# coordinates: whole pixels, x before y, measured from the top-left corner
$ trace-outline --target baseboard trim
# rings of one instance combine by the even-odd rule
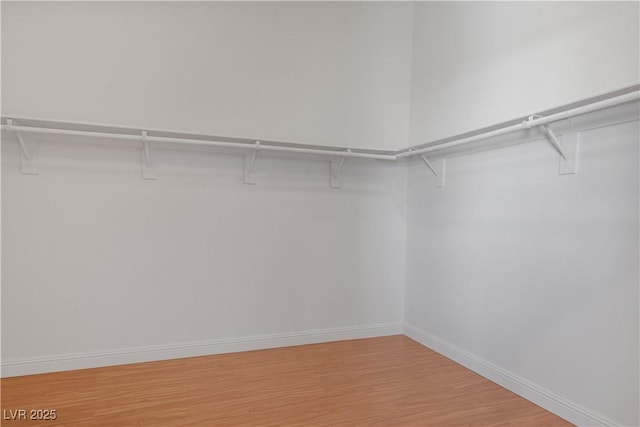
[[[2,360],[0,374],[2,378],[17,376],[110,366],[126,364],[219,354],[246,351],[355,339],[402,334],[404,329],[401,323],[385,323],[358,326],[324,329],[222,339],[166,345],[131,348],[109,352],[68,354],[37,358],[15,360]]]
[[[404,334],[410,338],[490,380],[553,413],[577,425],[584,426],[615,426],[617,423],[590,411],[547,390],[521,377],[482,359],[454,345],[424,331],[411,324],[404,323]]]

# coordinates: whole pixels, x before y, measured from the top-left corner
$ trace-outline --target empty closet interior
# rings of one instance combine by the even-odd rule
[[[640,89],[639,2],[2,2],[2,252],[2,378],[142,362],[403,334],[571,422],[583,425],[636,425],[640,423],[639,109]]]

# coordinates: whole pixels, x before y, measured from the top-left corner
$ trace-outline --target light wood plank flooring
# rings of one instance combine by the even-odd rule
[[[2,411],[20,409],[57,409],[56,421],[2,421],[2,426],[152,426],[156,427],[199,426],[426,426],[480,425],[557,426],[571,424],[404,336],[394,336],[155,362],[1,379]]]

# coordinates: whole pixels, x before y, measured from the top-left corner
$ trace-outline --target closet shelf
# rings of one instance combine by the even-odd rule
[[[436,165],[432,164],[426,156],[427,153],[458,147],[505,134],[539,127],[561,158],[560,174],[574,174],[577,170],[577,139],[569,135],[562,144],[551,128],[549,123],[627,103],[636,102],[640,99],[640,82],[622,88],[516,120],[498,128],[485,128],[470,133],[415,146],[394,152],[375,150],[354,150],[346,148],[327,148],[295,145],[276,142],[265,142],[234,138],[227,138],[187,134],[178,134],[174,132],[145,130],[98,125],[51,121],[7,116],[2,117],[2,130],[14,133],[18,140],[22,157],[22,172],[26,174],[38,174],[37,169],[30,151],[23,138],[23,134],[28,133],[59,135],[133,141],[139,143],[143,153],[142,166],[142,174],[144,179],[155,179],[151,154],[151,149],[154,143],[166,143],[180,145],[219,147],[237,149],[244,152],[244,179],[246,184],[255,184],[253,173],[258,153],[264,151],[298,153],[322,157],[330,160],[331,187],[340,188],[340,175],[346,158],[359,158],[392,161],[419,156],[438,179],[438,186],[444,187],[445,158]]]
[[[517,123],[486,132],[473,132],[471,136],[454,138],[422,144],[402,150],[395,153],[398,158],[410,157],[423,154],[468,144],[478,141],[522,130],[530,129],[541,125],[549,135],[552,140],[556,140],[548,125],[550,123],[626,103],[637,101],[640,99],[639,84],[635,84],[629,88],[636,89],[632,92],[592,102],[573,108],[547,115],[541,114],[534,114]],[[557,141],[553,141],[555,146]]]
[[[249,142],[233,142],[201,139],[181,138],[162,136],[142,135],[148,131],[140,130],[139,134],[117,133],[97,131],[90,131],[17,125],[14,121],[34,120],[32,119],[10,118],[2,117],[7,123],[2,125],[2,130],[11,131],[18,133],[24,132],[57,135],[63,135],[98,138],[138,141],[142,142],[144,138],[147,143],[165,143],[215,147],[233,148],[247,150],[253,150],[257,147],[262,150],[309,154],[325,156],[331,156],[363,158],[382,160],[396,160],[395,154],[383,154],[352,151],[346,148],[332,149],[305,148],[282,145],[259,143],[261,141]],[[238,139],[236,138],[223,138],[227,139]]]

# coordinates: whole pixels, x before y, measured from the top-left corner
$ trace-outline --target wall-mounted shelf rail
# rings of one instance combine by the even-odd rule
[[[347,158],[358,158],[391,161],[419,156],[434,174],[438,181],[438,187],[444,187],[445,159],[440,159],[436,164],[427,158],[424,154],[461,146],[507,134],[539,127],[559,156],[560,160],[560,175],[576,174],[579,137],[575,130],[564,134],[564,138],[557,136],[548,124],[576,116],[640,100],[640,82],[623,88],[588,99],[549,110],[549,114],[533,114],[515,123],[496,129],[468,134],[464,136],[423,144],[394,152],[375,150],[354,150],[347,148],[333,148],[301,147],[283,143],[271,142],[267,143],[234,138],[208,137],[200,135],[193,137],[162,136],[161,133],[176,135],[170,132],[117,128],[120,133],[114,132],[114,128],[98,125],[83,125],[91,130],[68,129],[69,125],[82,128],[82,124],[45,121],[13,117],[3,117],[2,131],[12,132],[16,137],[20,146],[22,158],[22,172],[26,174],[38,174],[31,149],[24,140],[24,134],[31,133],[135,141],[142,150],[142,176],[146,179],[155,179],[156,175],[153,166],[151,152],[154,143],[228,148],[241,150],[244,154],[244,183],[255,184],[254,170],[258,152],[267,151],[295,153],[318,156],[330,161],[330,181],[332,189],[341,187],[340,174]],[[43,123],[54,123],[49,127],[44,127],[38,124]],[[34,126],[25,125],[24,122],[35,124]]]
[[[130,134],[75,130],[14,125],[2,125],[2,130],[6,130],[16,132],[74,136],[138,141],[142,141],[142,131],[137,135]],[[348,151],[348,149],[323,149],[292,147],[284,145],[272,145],[262,144],[259,150],[310,154],[314,155],[331,156],[343,156],[357,158],[364,158],[382,160],[396,160],[395,154],[385,154],[367,153],[355,151]],[[234,148],[239,149],[254,150],[256,145],[247,143],[196,139],[155,136],[148,135],[144,140],[149,143],[165,143],[201,146]]]
[[[630,102],[637,101],[640,99],[640,91],[633,92],[588,104],[560,112],[545,116],[539,115],[532,115],[520,123],[463,138],[457,139],[440,144],[436,143],[429,143],[399,151],[396,154],[398,158],[410,157],[427,153],[465,145],[478,141],[510,133],[528,129],[538,126],[544,126],[551,122],[555,122],[572,117]]]

